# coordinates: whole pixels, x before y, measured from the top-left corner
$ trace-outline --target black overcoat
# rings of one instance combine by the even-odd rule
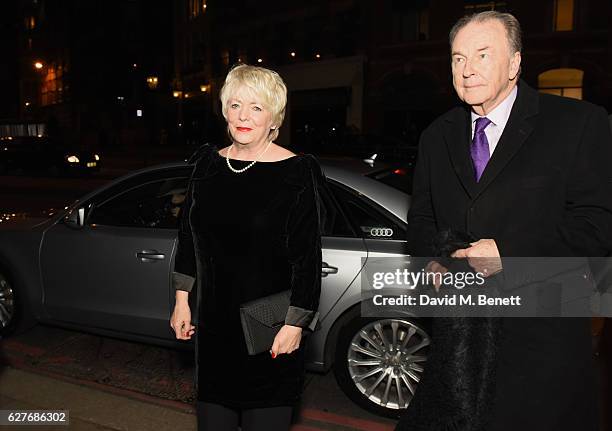
[[[469,149],[471,141],[470,110],[467,106],[457,107],[434,121],[422,134],[411,206],[408,218],[408,244],[412,255],[432,256],[431,238],[443,230],[466,232],[476,239],[495,239],[501,257],[573,256],[605,256],[612,248],[612,139],[605,110],[590,103],[539,93],[520,80],[517,96],[501,138],[479,182],[475,181]],[[597,419],[589,318],[503,318],[491,327],[491,321],[463,319],[455,323],[446,319],[441,329],[455,334],[441,336],[452,345],[431,346],[441,357],[432,357],[408,415],[400,423],[397,429],[426,430],[596,430]],[[449,368],[450,373],[434,369],[432,363]],[[449,376],[449,381],[435,383],[439,375]],[[433,381],[434,393],[423,387]],[[469,405],[464,399],[476,396]]]

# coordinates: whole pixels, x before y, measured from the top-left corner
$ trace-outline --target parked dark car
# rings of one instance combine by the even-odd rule
[[[0,174],[4,174],[19,171],[25,171],[40,174],[46,174],[54,176],[86,174],[99,171],[101,164],[100,155],[93,152],[81,150],[77,151],[69,149],[60,143],[44,136],[5,136],[0,138]]]

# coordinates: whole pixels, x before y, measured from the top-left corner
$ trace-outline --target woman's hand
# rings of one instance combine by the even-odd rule
[[[178,297],[170,321],[170,325],[175,332],[177,339],[185,340],[189,340],[195,331],[195,327],[191,323],[191,313],[190,308],[186,300],[179,300]]]
[[[302,328],[300,327],[289,325],[284,325],[277,334],[275,338],[270,352],[273,358],[281,354],[288,354],[299,348],[302,334]]]

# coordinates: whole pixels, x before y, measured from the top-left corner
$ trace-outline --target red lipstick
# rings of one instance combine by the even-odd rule
[[[237,127],[236,129],[240,132],[248,132],[252,130],[251,128],[245,127]]]

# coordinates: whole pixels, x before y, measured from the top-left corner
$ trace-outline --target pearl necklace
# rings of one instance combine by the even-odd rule
[[[226,163],[227,165],[230,170],[235,173],[243,173],[257,163],[257,162],[262,155],[266,152],[269,147],[272,141],[268,141],[268,143],[265,147],[255,158],[255,159],[243,168],[241,169],[235,169],[235,168],[231,166],[229,157],[230,151],[233,146],[233,142],[230,146],[226,152],[226,157],[225,155]]]

